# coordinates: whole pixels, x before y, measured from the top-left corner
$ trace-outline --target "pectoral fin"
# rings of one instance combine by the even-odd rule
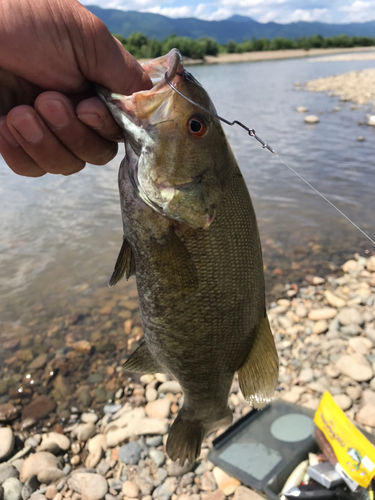
[[[161,239],[155,241],[153,248],[153,252],[156,265],[160,271],[160,274],[173,279],[178,285],[182,289],[198,288],[198,274],[197,269],[188,251],[172,227],[169,232]]]
[[[245,362],[238,371],[240,388],[247,403],[258,409],[263,407],[270,402],[275,390],[277,384],[279,367],[278,357],[273,336],[270,327],[267,315],[261,321],[258,328],[252,348]]]
[[[128,281],[129,277],[135,274],[135,260],[133,252],[131,247],[127,240],[124,237],[121,249],[116,262],[114,270],[108,285],[109,287],[113,286],[125,276]]]
[[[140,344],[125,363],[123,366],[124,369],[130,372],[149,373],[164,373],[165,371],[157,362],[150,353],[144,340],[140,340]]]

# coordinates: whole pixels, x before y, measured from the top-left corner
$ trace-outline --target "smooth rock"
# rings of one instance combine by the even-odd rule
[[[56,456],[48,452],[38,452],[34,454],[28,456],[25,460],[23,464],[20,476],[20,480],[24,483],[28,478],[34,475],[38,475],[41,471],[47,468],[52,467],[61,469],[61,464]]]
[[[36,370],[40,369],[44,367],[46,363],[48,358],[48,354],[46,353],[41,353],[32,361],[28,367],[28,370]]]
[[[333,396],[333,398],[334,400],[340,408],[344,411],[349,409],[352,405],[352,401],[350,397],[345,394],[340,394]]]
[[[315,334],[320,334],[326,332],[328,329],[328,324],[326,320],[319,320],[313,325],[312,329],[312,333]]]
[[[366,404],[366,405],[362,407],[356,415],[355,419],[361,424],[363,425],[367,425],[371,427],[375,427],[375,405],[370,404]]]
[[[163,440],[162,436],[158,435],[160,436],[155,436],[147,437],[146,440],[146,445],[150,447],[155,447],[155,448],[161,445]]]
[[[193,463],[186,463],[182,465],[179,464],[179,462],[171,462],[167,464],[167,471],[169,476],[181,476],[187,473],[188,473],[194,468],[195,464]]]
[[[365,389],[362,393],[362,405],[364,406],[367,404],[371,404],[375,406],[375,393],[374,391],[369,389]]]
[[[354,352],[365,355],[369,353],[372,348],[372,341],[364,337],[355,337],[350,339],[349,340],[349,345],[353,350]]]
[[[156,400],[158,395],[157,390],[154,388],[147,388],[145,393],[145,397],[147,401],[148,402],[152,402]]]
[[[122,406],[121,404],[107,404],[109,405],[105,405],[103,409],[104,414],[108,414],[112,415],[121,410]]]
[[[201,490],[206,491],[210,492],[216,490],[217,486],[213,475],[211,471],[205,471],[202,476],[201,479]]]
[[[99,447],[94,451],[89,453],[87,457],[85,462],[85,466],[88,468],[94,468],[98,465],[102,458],[104,453],[103,448]]]
[[[218,489],[213,492],[208,494],[205,498],[205,500],[225,500],[226,497],[224,493],[219,489]],[[193,500],[193,496],[195,496],[199,497],[199,495],[192,495],[188,497],[188,500]]]
[[[30,477],[29,477],[24,484],[21,491],[21,495],[23,500],[28,500],[33,493],[37,490],[40,484],[36,476],[34,475]]]
[[[110,464],[104,459],[101,459],[101,460],[97,466],[96,469],[97,473],[103,476],[105,476],[107,473],[111,468]]]
[[[139,486],[134,482],[128,480],[123,483],[122,488],[122,494],[130,498],[137,498],[140,492]]]
[[[128,465],[135,465],[139,463],[141,453],[141,449],[138,443],[134,441],[132,441],[120,447],[118,451],[118,456],[120,460],[124,463]]]
[[[150,457],[155,463],[158,467],[162,467],[164,465],[166,458],[165,454],[162,451],[154,449],[152,449],[149,451],[149,455]]]
[[[158,394],[163,393],[165,394],[169,393],[176,394],[183,392],[182,391],[180,384],[176,381],[169,381],[162,383],[158,388]]]
[[[325,320],[331,319],[335,317],[337,314],[337,310],[332,308],[326,307],[324,308],[317,309],[313,309],[308,313],[308,318],[314,321]]]
[[[375,272],[375,256],[372,256],[368,258],[366,262],[366,269],[371,272]]]
[[[7,463],[3,463],[5,464],[0,464],[0,485],[9,478],[19,478],[19,472],[14,465]]]
[[[311,124],[315,124],[319,123],[319,120],[318,116],[314,115],[306,115],[304,119],[305,123]]]
[[[358,325],[354,324],[350,324],[348,325],[343,326],[340,328],[340,332],[345,335],[355,336],[360,334],[361,332],[360,328]]]
[[[95,424],[98,420],[99,418],[95,413],[85,412],[83,413],[82,413],[80,418],[82,423],[91,423]],[[122,407],[119,405],[113,405],[117,407],[119,406]],[[104,409],[104,413],[106,413],[105,411],[105,407]],[[115,413],[116,409],[113,413]]]
[[[233,500],[264,500],[264,497],[261,496],[256,492],[246,487],[241,485],[236,488],[233,498]]]
[[[64,471],[59,469],[55,467],[47,467],[41,471],[37,474],[37,478],[40,483],[47,484],[55,483],[65,476],[65,475]]]
[[[314,377],[314,373],[312,369],[310,368],[304,368],[306,369],[302,369],[299,375],[298,380],[301,382],[307,383],[311,381]]]
[[[56,404],[52,399],[44,395],[39,396],[29,404],[24,407],[22,413],[22,419],[31,418],[38,420],[48,416],[51,412],[55,410]]]
[[[349,376],[354,380],[358,382],[368,381],[373,377],[373,373],[372,369],[365,358],[358,354],[355,354],[350,356],[348,355],[341,356],[336,363],[337,368],[339,368],[343,374]]]
[[[302,113],[306,113],[308,112],[308,108],[304,106],[299,106],[296,108],[297,112]]]
[[[99,500],[103,499],[108,491],[108,484],[105,478],[98,474],[93,474],[85,472],[77,472],[68,479],[68,487],[74,491],[81,495],[82,499],[89,500]]]
[[[154,374],[143,374],[140,378],[140,382],[145,386],[152,382],[155,379]]]
[[[95,425],[93,422],[89,422],[84,424],[78,429],[77,435],[77,439],[80,441],[86,442],[86,441],[96,435],[97,430]]]
[[[5,428],[0,428],[0,462],[4,461],[12,452],[13,451],[15,439],[14,436],[12,429],[7,427],[3,427]]]
[[[36,451],[50,451],[50,443],[56,444],[58,448],[64,452],[68,451],[70,447],[70,441],[68,437],[62,434],[55,432],[50,432],[42,435],[42,441],[40,445]]]
[[[22,500],[22,498],[21,494],[23,485],[22,484],[20,480],[14,477],[9,477],[2,485],[2,486],[4,494],[4,500]]]
[[[16,407],[13,405],[9,403],[4,403],[6,404],[0,404],[0,422],[5,422],[3,423],[11,422],[16,419],[18,415],[18,411]]]
[[[350,386],[346,388],[346,392],[349,397],[354,401],[355,401],[360,398],[362,394],[362,390],[360,386]]]
[[[240,481],[231,476],[217,466],[215,466],[212,472],[217,485],[220,490],[227,496],[233,494],[236,489],[240,484]]]
[[[45,493],[45,495],[48,500],[52,500],[53,499],[57,496],[58,497],[54,500],[62,500],[62,496],[60,493],[59,494],[57,489],[54,485],[50,485],[47,489]]]
[[[177,481],[176,477],[168,477],[162,484],[155,489],[152,495],[153,499],[154,498],[160,497],[166,500],[169,500],[174,492],[175,492],[177,485]]]
[[[105,452],[107,448],[105,436],[104,434],[97,434],[97,435],[93,437],[89,440],[88,441],[86,445],[87,448],[90,453],[95,452],[98,448],[102,448]]]
[[[338,309],[345,307],[346,303],[346,301],[339,297],[335,294],[329,290],[324,291],[324,295],[326,299],[330,306],[331,306]]]
[[[364,322],[363,317],[356,308],[348,307],[340,310],[337,316],[337,318],[341,325],[347,325],[351,324],[362,325]]]
[[[167,398],[159,399],[154,401],[150,402],[146,405],[145,410],[147,416],[153,418],[168,418],[170,414],[171,400]]]

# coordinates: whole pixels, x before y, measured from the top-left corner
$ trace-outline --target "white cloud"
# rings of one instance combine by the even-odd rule
[[[373,0],[368,1],[360,0],[356,0],[349,5],[346,5],[339,7],[339,10],[345,13],[343,20],[343,22],[362,22],[371,20],[375,18],[375,4]]]
[[[192,7],[185,5],[178,7],[164,7],[156,6],[151,8],[145,9],[139,9],[144,12],[146,11],[156,14],[160,14],[169,17],[173,18],[194,17],[194,10]]]

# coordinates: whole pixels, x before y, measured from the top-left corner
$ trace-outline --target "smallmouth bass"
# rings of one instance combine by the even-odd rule
[[[124,241],[109,285],[114,285],[123,277],[136,276],[144,334],[137,348],[123,367],[130,371],[169,373],[180,382],[184,395],[184,403],[170,430],[166,448],[170,459],[193,462],[199,454],[202,441],[209,432],[232,422],[232,414],[228,406],[228,398],[234,374],[238,373],[240,388],[247,402],[257,408],[263,408],[270,400],[276,387],[278,375],[278,357],[265,309],[265,293],[261,247],[255,214],[247,187],[218,119],[203,111],[177,94],[164,80],[165,72],[171,84],[190,99],[214,113],[215,109],[204,88],[184,69],[179,51],[172,49],[169,54],[143,65],[150,77],[161,79],[151,90],[123,96],[98,87],[98,93],[124,132],[126,155],[119,169],[119,185],[124,233]]]

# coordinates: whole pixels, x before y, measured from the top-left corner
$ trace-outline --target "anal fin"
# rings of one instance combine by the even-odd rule
[[[128,281],[129,277],[135,274],[135,260],[133,252],[131,247],[127,240],[124,238],[115,266],[114,270],[109,282],[108,286],[112,287],[125,276]]]
[[[153,357],[150,353],[144,340],[141,340],[139,345],[135,351],[131,355],[122,367],[129,372],[148,373],[164,373],[165,371]]]
[[[258,409],[262,408],[269,403],[274,393],[277,384],[279,368],[278,356],[274,340],[267,316],[264,316],[261,321],[256,332],[254,341],[249,354],[245,362],[238,371],[239,381],[240,388],[247,403]]]

